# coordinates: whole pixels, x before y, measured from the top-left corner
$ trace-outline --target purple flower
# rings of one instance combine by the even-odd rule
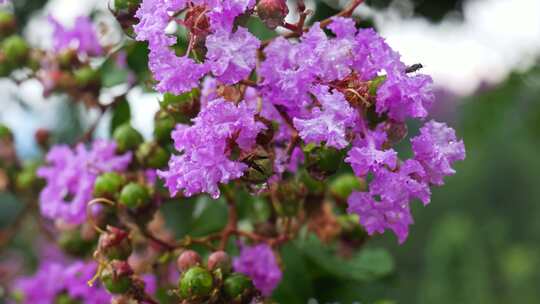
[[[96,304],[109,303],[110,297],[103,288],[97,285],[90,287],[87,282],[95,275],[96,265],[94,262],[75,262],[71,264],[56,262],[43,261],[37,272],[32,276],[19,279],[15,283],[15,289],[23,293],[23,303],[42,304],[47,304],[54,303],[59,295],[66,294],[75,300],[79,300],[83,303]]]
[[[428,110],[434,102],[435,96],[432,90],[433,81],[429,76],[420,74],[418,75],[410,76],[404,73],[388,74],[387,78],[377,91],[377,100],[376,107],[377,113],[382,114],[387,112],[389,117],[397,121],[403,121],[408,117],[419,118],[423,118],[427,116]]]
[[[165,171],[158,171],[158,175],[164,180],[172,196],[183,190],[184,195],[189,196],[203,192],[210,194],[214,198],[218,198],[220,194],[218,183],[225,183],[242,176],[248,165],[230,159],[231,150],[230,143],[234,142],[242,150],[248,150],[252,148],[259,132],[265,128],[264,124],[254,120],[255,111],[243,101],[237,106],[223,99],[216,99],[208,103],[194,120],[193,126],[178,125],[172,136],[177,150],[183,154],[176,156],[172,156],[169,162],[169,169]]]
[[[426,172],[426,181],[436,185],[442,185],[444,176],[454,175],[455,171],[452,166],[455,161],[464,160],[466,155],[465,149],[463,141],[458,141],[455,134],[455,131],[444,123],[430,121],[423,126],[420,130],[420,135],[411,140],[415,158],[423,167]]]
[[[40,168],[37,174],[46,180],[46,185],[40,194],[40,207],[42,215],[53,220],[60,219],[73,224],[81,224],[86,218],[86,211],[87,203],[91,200],[95,180],[99,174],[112,171],[121,171],[127,168],[131,160],[131,153],[119,156],[115,155],[116,143],[98,140],[93,143],[91,149],[87,150],[84,145],[80,144],[73,150],[66,146],[55,146],[49,152],[46,158],[48,165]]]
[[[73,28],[69,29],[60,24],[52,15],[49,15],[49,21],[53,27],[53,44],[56,52],[60,52],[70,48],[76,50],[80,54],[85,54],[91,56],[96,56],[102,54],[103,50],[98,40],[92,21],[87,16],[81,16],[77,17]]]
[[[155,88],[161,93],[169,92],[178,95],[198,86],[200,80],[208,71],[208,66],[204,64],[198,64],[186,56],[182,57],[176,56],[174,52],[167,47],[165,48],[161,48],[151,52],[149,56],[149,67],[158,83]]]
[[[314,143],[318,144],[326,141],[326,145],[341,149],[345,147],[349,144],[346,138],[346,129],[352,127],[356,119],[356,113],[346,100],[343,94],[337,91],[330,92],[328,86],[316,86],[311,91],[321,105],[321,107],[314,107],[311,112],[309,117],[305,119],[294,118],[293,122],[295,127],[299,132],[300,137],[307,143]]]
[[[400,61],[400,55],[391,48],[379,34],[370,28],[359,30],[355,38],[355,42],[353,51],[354,57],[354,61],[353,66],[363,80],[370,80],[377,76],[379,72],[384,71],[388,74],[405,71],[406,66]]]
[[[348,212],[357,214],[360,218],[360,222],[369,234],[382,233],[387,229],[391,229],[397,236],[400,244],[404,242],[408,235],[408,226],[413,223],[409,205],[410,200],[417,198],[421,200],[424,204],[428,204],[430,200],[430,191],[429,186],[421,181],[425,174],[421,165],[417,162],[413,160],[406,160],[397,172],[389,171],[385,169],[376,171],[374,175],[374,179],[369,186],[369,192],[355,192],[349,197],[348,201],[349,205]]]
[[[398,159],[397,154],[393,149],[384,150],[382,147],[387,138],[386,133],[380,128],[375,129],[377,130],[365,132],[364,138],[356,141],[354,146],[348,153],[348,157],[344,160],[351,165],[355,174],[360,177],[366,176],[370,171],[375,172],[383,168],[385,165],[392,170],[396,168]]]
[[[257,62],[257,52],[261,42],[243,27],[239,27],[234,33],[230,33],[223,31],[219,31],[207,37],[206,45],[208,50],[206,63],[211,67],[212,73],[216,76],[218,80],[226,84],[233,84],[249,76],[251,72],[255,67]]]
[[[240,255],[233,260],[233,266],[235,271],[245,274],[251,278],[256,288],[265,296],[269,296],[282,279],[282,271],[272,250],[267,244],[260,244],[252,247],[246,246],[242,246],[240,253]]]

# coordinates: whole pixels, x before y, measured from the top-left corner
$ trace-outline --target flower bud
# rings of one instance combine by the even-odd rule
[[[113,198],[121,191],[123,184],[124,186],[125,181],[124,177],[116,173],[112,172],[108,172],[103,174],[96,179],[94,186],[94,197],[98,197]]]
[[[179,284],[179,293],[181,298],[189,300],[194,300],[203,299],[209,297],[212,291],[214,284],[212,274],[207,270],[201,267],[196,266],[189,269],[182,274]]]
[[[150,201],[150,195],[148,189],[144,186],[137,183],[132,182],[124,186],[120,194],[119,203],[123,204],[129,208],[135,209],[147,205]]]
[[[364,190],[366,186],[365,180],[359,178],[352,174],[343,174],[336,178],[330,185],[330,191],[333,196],[343,201],[347,199],[352,192],[352,191],[357,190],[357,191]]]
[[[26,63],[30,52],[30,49],[27,43],[23,38],[18,35],[12,35],[4,40],[1,46],[1,50],[4,56],[6,62],[12,65],[21,65]]]
[[[210,24],[209,19],[206,13],[209,10],[204,6],[193,6],[187,10],[184,22],[185,27],[193,34],[199,36],[204,37],[210,33]]]
[[[308,171],[312,177],[319,180],[323,180],[327,177],[335,173],[343,162],[344,152],[331,147],[318,147],[308,151],[307,166]]]
[[[107,259],[112,260],[126,260],[131,254],[133,249],[130,241],[128,232],[118,228],[110,226],[107,227],[107,232],[101,235],[99,240],[98,249]]]
[[[95,243],[94,239],[87,240],[83,238],[79,229],[70,230],[62,231],[58,239],[58,246],[65,252],[69,254],[74,256],[81,257],[88,255],[93,249]]]
[[[35,140],[38,145],[43,148],[47,148],[49,145],[50,135],[50,131],[46,129],[42,128],[39,128],[34,134]]]
[[[286,16],[289,12],[286,2],[286,0],[260,0],[257,6],[257,13],[259,17],[268,28],[273,29],[283,24]]]
[[[113,138],[116,142],[117,146],[117,152],[124,153],[130,150],[135,150],[138,146],[142,144],[144,140],[142,135],[136,130],[128,123],[117,127],[113,134]]]
[[[75,83],[80,89],[87,90],[94,90],[100,87],[101,83],[101,76],[99,70],[94,69],[88,66],[77,69],[73,72],[74,74]]]
[[[207,266],[210,271],[213,271],[219,269],[225,274],[230,272],[232,268],[232,265],[230,257],[226,252],[222,251],[216,251],[218,252],[213,252],[208,258]]]
[[[100,279],[108,292],[112,294],[122,294],[127,292],[131,287],[133,282],[131,276],[133,273],[132,269],[126,261],[119,261],[115,260],[115,261],[110,262],[100,275]]]
[[[9,141],[9,142],[13,141],[13,134],[11,130],[6,126],[2,124],[0,124],[0,140],[5,141]]]
[[[74,66],[79,64],[79,61],[76,49],[69,48],[69,49],[60,52],[57,56],[57,60],[61,68],[65,70],[69,70],[70,69]]]
[[[299,211],[302,207],[307,193],[306,189],[299,181],[293,180],[288,180],[280,182],[277,192],[277,200],[273,201],[274,205],[278,214],[285,216],[293,216],[297,215]]]
[[[201,259],[200,255],[196,252],[192,250],[186,250],[181,253],[177,260],[177,267],[180,272],[183,272],[195,266],[197,266],[201,264]]]
[[[228,299],[236,302],[240,302],[245,299],[249,299],[249,297],[254,291],[253,283],[251,279],[245,275],[240,273],[233,273],[224,280],[223,286],[223,290],[225,295]]]
[[[15,17],[12,13],[5,10],[0,10],[0,38],[6,37],[16,32],[16,26],[17,26],[16,22]]]
[[[139,20],[134,16],[140,4],[141,0],[113,0],[113,7],[112,11],[123,30],[128,36],[133,36],[134,34],[133,26],[137,24]]]
[[[154,133],[154,137],[158,142],[163,143],[167,143],[171,141],[171,134],[176,124],[174,117],[166,111],[159,111],[156,115],[155,120]]]
[[[167,164],[170,156],[168,152],[163,148],[154,142],[147,142],[140,145],[136,153],[136,157],[140,164],[147,168],[152,168],[157,169],[165,167]]]
[[[40,163],[35,161],[32,161],[24,163],[22,170],[17,174],[16,179],[16,183],[17,189],[22,190],[27,190],[34,186],[38,180],[36,173]]]
[[[54,304],[81,304],[81,301],[73,298],[68,294],[64,293],[61,294],[55,297]]]
[[[200,110],[200,91],[197,89],[193,89],[192,91],[179,95],[175,95],[168,93],[164,94],[163,99],[160,104],[162,109],[174,116],[176,122],[183,123],[188,123],[192,118],[196,117]]]

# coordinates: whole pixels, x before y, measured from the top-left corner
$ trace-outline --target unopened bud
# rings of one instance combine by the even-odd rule
[[[122,153],[126,152],[130,150],[136,150],[140,144],[142,144],[144,140],[142,135],[136,130],[128,123],[117,127],[113,134],[113,138],[117,145],[117,152]]]
[[[101,175],[96,179],[94,186],[94,196],[96,197],[113,198],[117,196],[120,192],[125,182],[125,178],[117,173],[112,172],[108,172]]]
[[[99,249],[101,253],[110,260],[125,260],[131,255],[132,251],[132,246],[130,241],[128,232],[118,228],[109,226],[108,225],[106,233],[102,234],[99,240]]]
[[[213,271],[219,269],[225,274],[230,272],[232,268],[232,265],[230,257],[226,252],[222,251],[218,251],[213,253],[208,257],[208,260],[207,265],[209,270]]]
[[[30,49],[26,41],[20,36],[16,35],[12,35],[4,40],[2,43],[1,50],[6,61],[8,63],[16,65],[25,64],[27,61],[30,51]]]
[[[214,283],[212,274],[208,270],[201,267],[196,266],[189,269],[183,273],[179,283],[179,293],[182,299],[198,301],[209,297],[212,291]]]
[[[155,142],[146,142],[139,146],[139,148],[136,153],[136,155],[138,162],[147,168],[159,169],[166,166],[168,162],[170,156],[168,152],[157,143]]]
[[[11,13],[7,11],[3,10],[0,10],[0,38],[2,37],[6,37],[16,32],[16,23],[15,16]]]
[[[131,276],[133,273],[132,269],[126,261],[119,261],[115,260],[108,264],[101,274],[100,278],[104,286],[109,293],[116,294],[122,294],[127,292],[131,287],[133,282]]]
[[[34,136],[36,141],[36,142],[39,146],[43,148],[47,148],[49,144],[50,135],[50,131],[46,129],[40,128],[35,132]]]
[[[187,250],[183,252],[182,252],[178,258],[177,261],[177,267],[180,272],[183,272],[187,270],[192,267],[197,266],[201,264],[201,259],[200,255],[196,252],[192,250]]]
[[[283,24],[286,16],[289,12],[286,2],[286,0],[260,0],[257,6],[257,13],[259,17],[265,24],[268,28],[273,29]]]
[[[124,186],[120,194],[119,202],[130,208],[134,209],[142,207],[150,203],[150,195],[148,189],[144,186],[133,182]]]
[[[224,280],[223,289],[226,297],[230,300],[237,302],[242,303],[242,300],[248,299],[251,293],[252,294],[254,290],[252,280],[244,274],[238,273],[233,273]]]

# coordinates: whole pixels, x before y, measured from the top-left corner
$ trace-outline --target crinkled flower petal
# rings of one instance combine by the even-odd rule
[[[233,260],[234,271],[242,273],[250,277],[253,281],[255,287],[265,296],[269,296],[282,279],[282,272],[277,262],[277,260],[271,248],[266,243],[253,246],[242,246],[240,255]]]

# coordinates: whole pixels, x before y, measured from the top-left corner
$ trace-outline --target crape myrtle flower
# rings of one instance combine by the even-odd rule
[[[97,304],[108,303],[110,300],[110,295],[98,284],[91,287],[87,283],[94,276],[97,266],[95,262],[88,262],[78,261],[71,263],[66,261],[62,262],[58,261],[42,261],[36,273],[31,276],[18,279],[14,285],[14,290],[21,293],[23,298],[23,303],[42,304],[56,303],[59,296],[65,295],[74,300],[82,301],[82,303]]]
[[[116,143],[102,140],[95,140],[89,149],[80,143],[74,150],[64,145],[54,146],[46,156],[47,165],[38,169],[37,175],[46,180],[46,185],[40,194],[40,209],[43,216],[54,220],[59,219],[72,224],[80,224],[86,220],[86,211],[87,203],[91,200],[95,180],[100,173],[125,170],[131,161],[131,154],[116,155]]]
[[[248,276],[252,279],[254,286],[265,296],[269,296],[282,279],[282,271],[271,247],[266,244],[260,244],[253,246],[241,245],[240,255],[233,260],[233,265],[234,271],[242,273]]]
[[[201,63],[197,63],[186,54],[179,58],[171,48],[176,42],[176,38],[168,35],[165,31],[171,20],[171,14],[186,7],[187,1],[144,0],[135,16],[141,21],[135,27],[136,39],[140,41],[148,41],[150,50],[149,61],[149,66],[154,77],[158,82],[156,89],[163,93],[167,92],[177,94],[186,92],[198,86],[200,79],[210,71],[221,81],[228,84],[233,84],[247,77],[255,67],[260,42],[244,28],[239,27],[236,31],[232,32],[234,19],[255,4],[255,0],[231,0],[225,1],[209,0],[191,1],[196,5],[207,7],[207,14],[210,20],[212,34],[206,38],[207,59]]]
[[[463,141],[457,139],[454,130],[444,123],[440,123],[432,120],[426,123],[420,130],[420,134],[411,140],[415,158],[423,167],[426,173],[426,182],[439,186],[444,184],[443,177],[453,175],[456,171],[452,168],[453,162],[465,159],[465,149]]]
[[[408,235],[408,228],[413,222],[409,204],[411,200],[415,198],[419,199],[426,204],[430,202],[430,193],[429,186],[421,181],[415,180],[416,176],[423,176],[424,172],[422,166],[417,162],[413,160],[408,160],[402,164],[398,172],[394,172],[384,169],[375,172],[373,181],[370,184],[369,192],[353,192],[348,200],[349,207],[347,212],[358,214],[360,218],[360,222],[366,230],[369,235],[376,233],[382,233],[387,229],[391,229],[396,235],[400,244],[404,242]]]
[[[90,56],[97,56],[102,54],[103,50],[98,40],[94,26],[89,17],[85,16],[80,16],[75,19],[74,27],[68,28],[61,24],[51,15],[49,15],[48,19],[53,28],[53,47],[56,52],[61,52],[70,49],[75,49],[78,54],[84,54]]]
[[[214,198],[218,198],[220,193],[219,188],[219,183],[226,183],[242,176],[247,167],[244,163],[230,159],[231,150],[230,143],[234,142],[241,150],[250,150],[255,144],[255,139],[259,132],[266,128],[261,122],[257,122],[254,117],[255,111],[244,102],[236,105],[223,99],[216,99],[208,103],[194,120],[192,126],[179,124],[172,135],[176,150],[182,154],[170,157],[168,171],[158,171],[158,175],[165,180],[166,185],[173,196],[182,191],[184,195],[189,196],[203,192],[210,194]]]

